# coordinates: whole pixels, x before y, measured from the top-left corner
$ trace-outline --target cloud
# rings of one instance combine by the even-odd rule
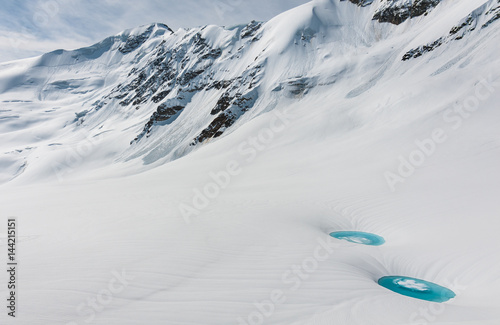
[[[34,56],[60,48],[71,49],[90,45],[123,30],[154,22],[166,23],[174,30],[181,27],[187,28],[210,24],[229,26],[254,20],[267,20],[284,11],[309,1],[306,0],[255,0],[251,1],[241,0],[145,0],[141,1],[129,0],[26,0],[24,1],[7,1],[0,9],[0,62]]]

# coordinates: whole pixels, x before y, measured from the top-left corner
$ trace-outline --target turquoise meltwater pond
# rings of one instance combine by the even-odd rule
[[[348,241],[353,243],[367,245],[375,246],[379,246],[385,243],[385,241],[383,237],[370,233],[363,232],[357,231],[341,231],[335,232],[330,233],[330,236],[339,239]]]
[[[437,284],[414,278],[402,276],[386,276],[378,279],[378,284],[390,290],[403,295],[423,300],[441,303],[450,300],[456,296],[454,292]]]

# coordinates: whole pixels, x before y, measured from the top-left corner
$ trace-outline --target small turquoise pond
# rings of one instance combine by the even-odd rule
[[[450,300],[456,296],[454,292],[437,284],[414,278],[399,276],[387,276],[379,279],[378,284],[390,290],[403,295],[423,300],[435,302],[444,302]]]
[[[356,231],[340,231],[338,232],[334,232],[330,233],[330,236],[339,239],[348,241],[353,243],[366,245],[379,246],[385,243],[385,241],[383,237],[373,234],[364,232]]]

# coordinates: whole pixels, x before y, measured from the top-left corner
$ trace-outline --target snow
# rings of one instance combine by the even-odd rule
[[[192,148],[189,144],[197,133],[210,122],[210,112],[221,93],[215,90],[198,92],[173,123],[158,127],[147,141],[130,146],[157,106],[123,107],[114,102],[94,112],[90,105],[128,78],[131,67],[144,67],[153,49],[163,40],[171,48],[202,29],[184,30],[150,37],[138,50],[124,55],[117,51],[122,40],[104,41],[88,50],[62,51],[0,65],[0,167],[2,217],[16,216],[19,221],[19,314],[15,321],[0,313],[1,324],[252,324],[396,325],[417,323],[495,325],[500,322],[498,295],[500,289],[498,251],[500,247],[498,212],[500,141],[498,134],[500,77],[498,53],[500,41],[498,22],[409,61],[400,60],[406,51],[443,35],[485,1],[445,1],[430,14],[395,27],[370,20],[380,1],[362,9],[347,1],[316,1],[291,10],[264,24],[258,41],[247,43],[235,38],[241,27],[226,29],[209,25],[201,32],[212,46],[228,46],[213,67],[214,78],[235,78],[261,54],[258,62],[265,63],[255,106],[241,117],[225,135]],[[399,295],[376,284],[379,277],[394,275],[408,276],[436,283],[455,291],[457,297],[440,305]],[[386,239],[383,246],[360,245],[330,238],[329,232],[346,230],[374,233]],[[294,95],[292,82],[301,79],[313,85],[302,94]],[[0,224],[0,245],[5,248],[6,221]],[[88,110],[85,122],[78,124],[75,114]],[[244,44],[240,59],[228,59]],[[387,172],[402,181],[388,182]],[[0,295],[7,295],[6,285],[0,285]],[[152,163],[145,158],[161,151]],[[141,35],[145,28],[126,34]],[[408,170],[401,177],[402,163]]]

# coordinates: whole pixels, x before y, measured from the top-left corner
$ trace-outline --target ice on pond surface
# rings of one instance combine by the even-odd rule
[[[403,295],[423,300],[435,302],[445,302],[455,297],[455,293],[449,289],[428,281],[402,276],[387,276],[379,279],[378,284],[390,290]]]
[[[367,245],[375,246],[379,246],[385,243],[385,241],[383,237],[373,234],[364,232],[356,231],[341,231],[337,232],[333,232],[329,235],[340,240],[345,240],[353,243]]]
[[[401,279],[396,281],[395,280],[395,284],[408,289],[411,290],[424,292],[422,291],[428,291],[430,290],[429,286],[424,283],[411,279]]]

